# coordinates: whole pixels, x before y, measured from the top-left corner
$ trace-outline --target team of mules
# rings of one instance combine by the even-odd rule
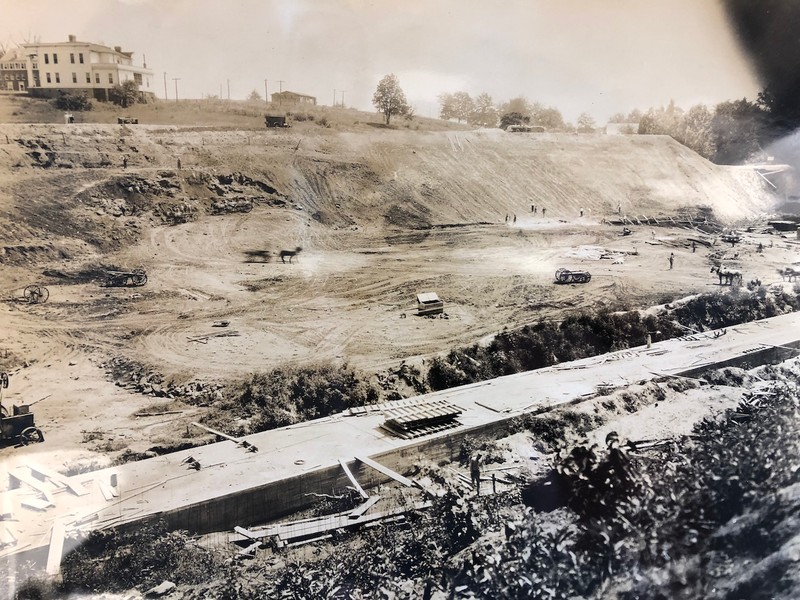
[[[723,286],[723,279],[725,285],[730,285],[737,284],[741,285],[743,277],[741,271],[735,269],[731,269],[723,266],[715,266],[710,269],[712,273],[717,272],[719,279],[719,284]]]
[[[303,250],[301,247],[297,247],[293,250],[280,250],[279,256],[282,262],[285,263],[285,258],[288,257],[289,259],[289,263],[292,263],[292,259]]]
[[[270,262],[272,258],[272,253],[268,250],[249,250],[251,251],[244,251],[248,258],[247,262]],[[281,262],[286,263],[287,256],[290,264],[294,258],[302,251],[302,247],[297,247],[293,250],[281,250],[277,256],[281,258]]]
[[[786,267],[782,269],[778,269],[778,273],[781,275],[783,280],[786,281],[788,280],[789,282],[798,280],[797,279],[800,275],[800,271],[792,267]]]

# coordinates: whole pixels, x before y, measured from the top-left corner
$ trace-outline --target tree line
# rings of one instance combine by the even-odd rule
[[[785,132],[786,128],[780,107],[767,87],[753,102],[746,98],[722,102],[712,107],[700,103],[684,111],[672,101],[665,107],[651,107],[645,112],[635,108],[627,113],[616,113],[609,118],[609,123],[623,124],[622,133],[667,135],[717,164],[732,164],[744,161]],[[439,94],[440,119],[454,120],[478,127],[499,127],[505,130],[514,125],[543,127],[545,131],[590,133],[596,131],[598,125],[589,113],[583,112],[574,124],[567,122],[557,108],[519,97],[497,105],[486,91],[474,98],[466,91]]]

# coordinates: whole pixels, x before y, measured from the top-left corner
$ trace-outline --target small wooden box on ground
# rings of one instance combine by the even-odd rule
[[[417,294],[417,301],[418,315],[426,315],[439,314],[443,313],[443,301],[441,301],[436,293],[432,292],[425,292],[423,293]]]

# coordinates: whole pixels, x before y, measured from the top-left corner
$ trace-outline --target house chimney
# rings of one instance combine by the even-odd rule
[[[121,46],[115,46],[114,49],[117,53],[121,53],[122,51]]]
[[[71,34],[68,37],[68,41],[71,42],[76,42],[76,36]]]

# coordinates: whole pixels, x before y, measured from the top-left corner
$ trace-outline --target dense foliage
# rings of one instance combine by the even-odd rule
[[[619,313],[579,314],[570,316],[558,323],[543,321],[512,331],[499,333],[489,345],[477,345],[452,351],[445,356],[434,358],[428,371],[428,383],[433,390],[440,390],[543,367],[645,344],[649,332],[653,341],[678,337],[687,333],[687,328],[697,331],[722,328],[790,312],[800,307],[800,287],[792,294],[779,290],[770,293],[763,287],[752,293],[733,288],[731,292],[699,295],[657,316],[643,316],[637,311]]]
[[[240,435],[266,430],[326,416],[354,407],[376,402],[379,397],[379,392],[356,372],[345,365],[341,367],[329,364],[306,368],[282,368],[263,373],[252,374],[242,381],[229,386],[224,395],[225,399],[214,416],[207,417],[206,422],[215,423],[218,419],[222,427],[229,433]],[[232,430],[231,415],[237,415],[241,418],[239,428]]]
[[[82,92],[62,92],[52,101],[54,106],[60,110],[73,111],[87,111],[92,110],[93,106],[91,101],[87,94]]]

